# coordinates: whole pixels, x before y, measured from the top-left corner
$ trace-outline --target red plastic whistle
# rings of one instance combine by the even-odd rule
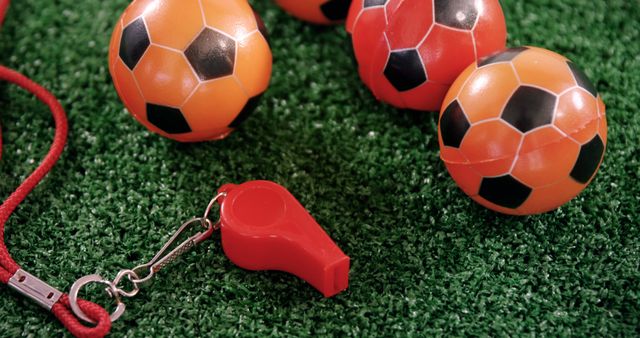
[[[347,289],[350,258],[344,254],[292,194],[280,185],[267,181],[250,181],[240,185],[228,184],[221,187],[218,191],[228,193],[221,201],[221,233],[223,250],[230,260],[240,267],[251,270],[279,270],[291,273],[305,280],[317,289],[327,298]]]

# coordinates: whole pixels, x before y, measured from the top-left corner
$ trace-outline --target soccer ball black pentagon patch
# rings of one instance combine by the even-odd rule
[[[142,18],[138,18],[123,29],[119,51],[119,55],[122,60],[129,69],[133,70],[148,48],[150,44],[150,41],[144,21]]]
[[[573,179],[580,183],[585,184],[593,177],[603,157],[605,148],[603,141],[597,134],[592,140],[582,146],[577,160],[570,174]]]
[[[386,67],[383,73],[397,91],[407,91],[416,88],[427,81],[427,77],[419,53],[414,49],[409,50],[395,51],[391,51]]]
[[[344,20],[347,16],[351,2],[351,0],[330,0],[320,6],[321,11],[326,18],[332,21],[337,21]]]
[[[188,123],[179,109],[165,106],[147,103],[147,120],[156,127],[168,134],[176,134],[187,133],[192,131]]]
[[[478,67],[483,67],[492,64],[504,62],[509,62],[516,58],[520,54],[529,49],[526,47],[516,47],[518,48],[513,48],[488,56],[484,58],[478,62]]]
[[[578,86],[584,89],[596,98],[598,95],[597,89],[586,75],[578,66],[571,62],[567,61],[569,67],[575,79]]]
[[[504,175],[506,176],[487,178],[483,178],[478,195],[490,202],[502,207],[516,209],[524,203],[530,195],[533,190],[509,175]]]
[[[457,29],[470,30],[474,27],[478,17],[478,11],[475,0],[434,0],[435,10],[435,21],[443,25]]]
[[[440,122],[440,130],[444,145],[451,147],[459,148],[463,139],[470,127],[470,124],[458,101],[456,100],[451,103],[445,110],[442,115]]]
[[[257,26],[259,31],[268,43],[270,43],[270,41],[268,31],[262,19],[254,9],[253,13],[256,20]]]
[[[365,8],[379,6],[384,6],[387,2],[389,0],[365,0],[363,4],[364,9]]]
[[[244,122],[255,110],[259,104],[262,98],[262,94],[256,96],[249,99],[240,113],[236,117],[229,125],[230,128],[236,128]]]
[[[505,108],[502,114],[502,119],[524,133],[534,129],[552,123],[554,115],[557,97],[549,92],[534,87],[524,86],[520,86],[510,99]]]
[[[185,51],[186,57],[200,79],[204,81],[226,76],[233,74],[234,68],[236,45],[235,40],[220,32],[207,28],[205,28]]]

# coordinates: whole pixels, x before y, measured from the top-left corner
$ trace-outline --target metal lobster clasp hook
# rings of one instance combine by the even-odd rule
[[[211,210],[218,200],[227,194],[223,192],[217,194],[209,203],[203,216],[193,218],[182,224],[149,262],[137,266],[132,269],[123,269],[118,273],[113,281],[109,281],[96,274],[88,275],[77,280],[71,287],[69,294],[71,309],[77,317],[89,323],[95,324],[96,322],[90,318],[83,312],[78,303],[78,294],[81,288],[90,283],[99,283],[107,286],[106,291],[109,296],[115,299],[116,308],[110,316],[112,322],[118,319],[123,313],[126,307],[122,301],[123,297],[128,298],[137,295],[140,289],[140,285],[150,280],[162,269],[174,261],[180,256],[211,236],[213,232],[219,228],[219,221],[213,222],[208,218]],[[194,228],[200,229],[202,227],[206,228],[176,245],[181,235]],[[125,277],[133,286],[128,292],[120,287],[120,283]]]

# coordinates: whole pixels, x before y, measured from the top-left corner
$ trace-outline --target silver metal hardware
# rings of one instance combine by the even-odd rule
[[[216,195],[216,196],[212,198],[208,204],[206,209],[202,217],[201,218],[203,221],[203,228],[207,228],[212,225],[211,224],[209,219],[209,215],[212,208],[220,199],[221,198],[226,196],[228,194],[225,192],[221,192]]]
[[[105,281],[100,275],[94,274],[85,276],[77,280],[72,286],[69,292],[69,300],[71,309],[76,316],[86,322],[94,324],[97,322],[87,316],[78,304],[78,294],[80,289],[87,284],[94,282],[107,285],[108,286],[107,290],[110,290],[109,294],[116,300],[116,308],[110,316],[112,322],[118,319],[124,312],[127,306],[122,302],[118,293],[111,291],[115,289],[115,285],[109,281]]]
[[[19,269],[9,280],[8,285],[15,290],[25,296],[33,300],[46,309],[51,310],[52,306],[57,302],[63,293],[38,278],[21,269]]]
[[[195,217],[182,224],[149,262],[137,266],[132,269],[121,269],[113,281],[105,280],[99,274],[88,275],[77,280],[72,286],[69,293],[69,299],[72,310],[77,317],[89,323],[97,323],[88,317],[80,308],[78,304],[78,294],[81,288],[90,283],[99,283],[107,286],[105,290],[109,297],[115,299],[116,309],[110,316],[112,322],[118,319],[125,310],[125,305],[121,298],[130,298],[138,294],[141,285],[150,280],[161,270],[174,261],[180,256],[211,236],[215,230],[219,229],[219,222],[214,223],[208,218],[212,208],[218,200],[226,195],[226,193],[219,193],[208,204],[203,217]],[[177,245],[175,245],[179,237],[188,230],[199,226],[203,226],[206,230],[198,232]],[[119,285],[125,277],[133,285],[129,291],[122,289]]]

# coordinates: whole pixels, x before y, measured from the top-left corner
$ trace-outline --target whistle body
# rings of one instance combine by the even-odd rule
[[[225,253],[234,264],[249,270],[278,270],[288,272],[302,278],[316,288],[326,297],[330,297],[347,288],[350,259],[337,246],[294,196],[283,187],[275,183],[267,181],[250,181],[240,185],[226,184],[218,191],[228,193],[220,202],[222,247]]]

